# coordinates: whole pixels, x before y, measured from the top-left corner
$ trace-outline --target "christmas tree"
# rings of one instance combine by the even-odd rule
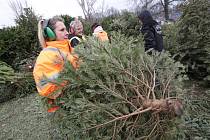
[[[210,61],[209,63],[210,55],[210,48],[209,50],[210,42],[210,27],[209,29],[210,21],[210,14],[209,10],[210,8],[210,4],[209,0],[190,0],[186,2],[185,2],[183,6],[183,13],[178,24],[178,30],[179,28],[178,35],[178,41],[180,45],[180,46],[176,51],[178,54],[180,61],[188,67],[188,72],[194,79],[210,81]]]
[[[176,127],[177,120],[176,117],[182,115],[183,107],[181,101],[181,97],[183,93],[182,86],[182,82],[183,78],[182,74],[183,70],[183,66],[179,63],[174,61],[167,52],[161,53],[150,51],[152,52],[148,54],[144,52],[143,43],[141,38],[127,38],[119,33],[113,33],[112,44],[99,42],[93,38],[88,38],[86,43],[87,43],[89,47],[78,46],[75,51],[78,55],[80,59],[80,68],[76,70],[68,63],[66,63],[66,68],[60,77],[60,80],[67,80],[69,82],[64,91],[63,96],[59,98],[58,103],[62,103],[62,109],[58,110],[64,114],[57,118],[57,119],[61,126],[62,132],[64,135],[70,139],[118,139],[156,139],[165,138],[168,136],[172,136],[172,133],[167,133]]]

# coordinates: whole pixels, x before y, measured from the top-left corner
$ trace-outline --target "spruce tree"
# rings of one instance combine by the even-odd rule
[[[62,113],[57,119],[61,126],[62,132],[70,139],[115,139],[119,140],[126,139],[154,139],[165,138],[169,136],[173,137],[173,133],[166,133],[176,127],[177,122],[175,116],[182,114],[182,110],[183,108],[180,99],[183,93],[182,86],[182,82],[183,78],[181,74],[183,71],[183,66],[179,63],[170,58],[167,52],[161,54],[154,52],[150,55],[144,52],[143,42],[135,43],[137,41],[132,38],[127,38],[119,33],[113,33],[113,39],[111,44],[99,42],[93,38],[88,38],[87,43],[89,47],[78,46],[75,50],[80,59],[80,68],[76,70],[68,63],[66,64],[66,68],[58,81],[63,80],[69,81],[62,95],[56,102],[62,104],[62,109],[58,110]]]
[[[20,73],[16,73],[12,67],[6,63],[2,61],[0,61],[0,103],[3,102],[7,101],[12,98],[17,97],[22,97],[29,94],[34,93],[35,89],[35,84],[33,79],[32,74],[31,72],[23,73],[25,72]]]
[[[10,66],[6,63],[2,61],[0,61],[0,86],[2,84],[6,84],[8,82],[12,82],[13,81],[15,77],[15,73],[12,67]]]
[[[178,49],[179,59],[180,57],[181,62],[187,65],[189,74],[194,78],[201,80],[205,80],[210,81],[210,48],[209,50],[210,42],[210,27],[209,29],[210,23],[210,4],[209,0],[190,0],[184,4],[183,9],[183,13],[178,24],[179,31],[178,41],[181,46]]]

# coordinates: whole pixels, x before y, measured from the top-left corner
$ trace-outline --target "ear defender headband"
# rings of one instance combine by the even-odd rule
[[[52,41],[56,40],[56,36],[53,30],[48,26],[49,22],[49,19],[45,19],[44,21],[43,19],[43,34],[45,38],[51,41]]]

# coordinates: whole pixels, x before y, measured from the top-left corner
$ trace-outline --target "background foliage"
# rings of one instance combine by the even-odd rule
[[[210,69],[210,61],[209,63],[210,55],[210,48],[209,50],[210,42],[210,27],[209,29],[210,21],[210,15],[209,11],[210,7],[210,4],[208,0],[190,0],[184,5],[183,6],[183,13],[180,20],[177,25],[178,32],[177,41],[180,45],[172,52],[177,54],[176,58],[182,62],[183,64],[187,65],[187,71],[190,76],[191,77],[195,79],[202,80],[209,82],[210,78],[209,79]]]
[[[39,17],[35,15],[34,11],[30,8],[24,8],[22,13],[15,19],[16,25],[15,27],[11,27],[0,29],[0,57],[1,67],[1,71],[4,71],[4,68],[7,67],[7,73],[4,72],[1,76],[1,83],[5,83],[0,85],[0,102],[6,101],[9,99],[16,97],[21,97],[31,93],[35,92],[35,86],[31,71],[32,71],[34,64],[35,59],[40,49],[38,41],[37,32],[37,25]],[[3,77],[8,73],[13,76],[9,81]]]
[[[33,56],[37,56],[40,49],[38,41],[37,32],[37,27],[38,19],[39,19],[35,14],[31,8],[24,8],[24,12],[15,20],[17,25],[17,26],[9,28],[4,28],[0,30],[0,56],[0,60],[1,60],[12,66],[15,70],[19,70],[17,68],[17,64],[21,62],[24,59],[29,58]]]

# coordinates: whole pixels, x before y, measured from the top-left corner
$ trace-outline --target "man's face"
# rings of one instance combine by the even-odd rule
[[[83,35],[83,25],[81,24],[79,24],[75,26],[75,35]]]

